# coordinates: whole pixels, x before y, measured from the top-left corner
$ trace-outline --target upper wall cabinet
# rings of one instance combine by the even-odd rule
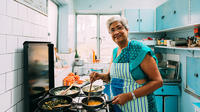
[[[200,8],[199,3],[200,5],[200,0],[190,0],[191,7],[190,5],[191,11],[191,24],[200,24]]]
[[[172,28],[181,27],[189,24],[189,19],[188,21],[189,15],[189,1],[187,0],[168,0],[167,2],[156,8],[156,30],[158,31],[167,29]]]
[[[129,32],[153,32],[154,30],[154,11],[151,9],[126,9],[125,12],[125,17],[127,18],[129,27]]]

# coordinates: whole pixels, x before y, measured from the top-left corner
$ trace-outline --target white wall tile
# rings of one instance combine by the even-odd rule
[[[14,69],[17,69],[22,68],[23,58],[23,57],[22,53],[14,53],[14,61],[13,59],[14,63],[13,62],[14,66]]]
[[[24,22],[22,23],[23,25],[23,36],[31,36],[31,28],[32,30],[31,25],[29,22]]]
[[[5,90],[5,85],[6,83],[5,80],[6,82],[5,78],[5,74],[0,74],[0,94],[4,92]]]
[[[17,80],[18,84],[19,85],[23,84],[24,80],[24,79],[23,75],[24,77],[23,70],[24,69],[19,69],[17,70],[18,74],[17,72],[18,76],[18,82]]]
[[[12,101],[12,104],[10,105],[15,105],[17,103],[21,100],[22,90],[22,86],[17,86],[16,88],[12,89],[12,99],[11,97]]]
[[[17,112],[16,108],[17,110],[16,106],[11,107],[9,110],[5,111],[7,112]]]
[[[23,25],[22,26],[22,21],[21,21],[18,19],[13,19],[13,32],[11,32],[15,35],[22,35]]]
[[[14,71],[6,73],[6,90],[9,90],[17,86],[17,79],[18,75],[17,77],[17,71]]]
[[[0,15],[0,26],[1,24],[0,30],[0,34],[6,34],[11,31],[10,30],[9,28],[8,30],[9,25],[11,28],[11,23],[10,18],[6,17],[8,16]]]
[[[0,54],[2,54],[6,53],[6,36],[4,35],[0,35]]]
[[[4,22],[5,26],[4,27],[6,31],[6,34],[11,35],[13,31],[13,19],[10,17],[6,16],[5,20],[6,19],[5,23],[6,22],[5,24]]]
[[[26,40],[28,38],[22,37],[24,36],[19,36],[17,40],[18,40],[17,44],[18,42],[17,49],[18,49],[17,52],[23,52],[23,44]]]
[[[11,65],[11,57],[10,59],[9,55],[0,55],[0,63],[1,61],[0,66],[1,70],[0,68],[0,74],[4,73],[8,71],[9,71],[9,69]]]
[[[1,105],[0,108],[1,112],[3,112],[10,108],[11,104],[11,93],[12,92],[8,91],[7,92],[0,95],[0,100],[1,98],[0,105]]]
[[[7,36],[7,45],[6,43],[7,47],[5,48],[7,48],[6,52],[8,53],[12,53],[17,52],[17,37],[13,36]]]
[[[8,16],[17,18],[18,16],[18,6],[16,5],[18,5],[16,1],[12,0],[7,0],[7,14]]]
[[[18,103],[17,104],[17,112],[24,112],[23,106],[24,104],[24,100],[23,100]]]
[[[5,15],[6,13],[6,0],[1,0],[0,7],[0,14],[1,14]]]
[[[18,12],[19,18],[25,21],[27,21],[28,12],[27,11],[27,7],[21,4],[18,4]]]

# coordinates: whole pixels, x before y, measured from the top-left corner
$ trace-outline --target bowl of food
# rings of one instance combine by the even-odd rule
[[[85,95],[88,96],[89,92],[90,92],[90,96],[100,96],[101,95],[103,90],[104,90],[105,87],[103,86],[96,85],[92,85],[91,90],[91,92],[90,89],[90,85],[86,85],[88,86],[83,87],[82,90]]]
[[[49,90],[49,94],[53,96],[69,96],[73,98],[77,97],[79,95],[80,91],[80,87],[74,86],[73,86],[68,90],[64,93],[66,94],[62,94],[66,89],[70,87],[71,86],[62,86],[54,88],[53,88]]]
[[[47,98],[46,98],[40,101],[38,104],[39,109],[43,112],[59,112],[68,111],[68,109],[71,105],[72,101],[72,98],[68,96],[52,96]]]

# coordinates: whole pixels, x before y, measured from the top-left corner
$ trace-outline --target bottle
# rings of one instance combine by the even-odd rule
[[[75,53],[75,59],[78,59],[79,57],[77,50],[76,48]]]
[[[92,54],[93,61],[91,62],[95,63],[96,61],[95,56],[95,52],[96,51],[92,50],[93,53]]]

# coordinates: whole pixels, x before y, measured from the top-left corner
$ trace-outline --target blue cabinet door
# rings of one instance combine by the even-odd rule
[[[156,105],[158,112],[163,112],[163,96],[155,96],[156,104]]]
[[[154,11],[150,9],[140,9],[140,32],[153,32],[154,30],[154,23],[153,25],[154,21]]]
[[[193,92],[198,95],[200,95],[200,57],[187,57],[186,60],[186,71],[187,69],[186,76],[186,87]]]
[[[170,20],[166,22],[170,24],[169,28],[172,28],[184,26],[189,24],[189,0],[181,0],[181,4],[180,5],[180,0],[170,0],[169,2],[170,8],[169,15],[168,15],[170,19]]]
[[[190,0],[191,6],[190,5],[191,13],[191,24],[199,24],[200,22],[200,8],[199,3],[200,5],[200,0]]]
[[[125,17],[127,18],[129,27],[129,31],[132,32],[139,32],[139,10],[137,9],[126,9],[125,12]]]
[[[163,12],[162,14],[163,9],[162,11],[163,5],[162,5],[156,8],[156,31],[159,31],[163,29],[163,18],[162,20]]]
[[[178,112],[178,96],[164,96],[164,112]]]

